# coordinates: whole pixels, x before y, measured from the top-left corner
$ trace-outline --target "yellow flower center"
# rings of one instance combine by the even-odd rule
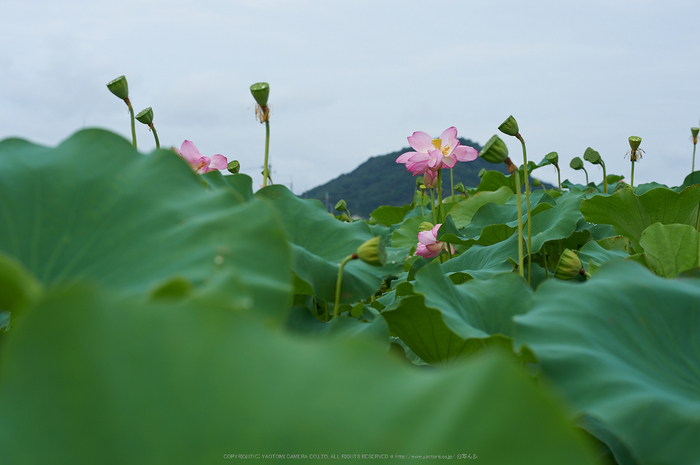
[[[449,152],[449,146],[442,148],[442,140],[439,138],[432,140],[432,143],[435,148],[441,150],[442,154],[446,156]]]

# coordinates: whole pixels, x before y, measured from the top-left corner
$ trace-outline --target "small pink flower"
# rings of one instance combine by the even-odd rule
[[[173,150],[186,161],[193,169],[197,173],[205,173],[212,170],[219,170],[226,169],[228,164],[226,159],[223,155],[217,154],[210,157],[203,156],[192,142],[186,139],[179,150],[173,146]]]
[[[415,151],[405,153],[398,157],[395,162],[406,164],[407,170],[412,172],[414,176],[425,173],[429,170],[435,171],[444,168],[453,168],[458,161],[474,161],[478,156],[478,152],[471,147],[461,145],[457,138],[457,130],[454,126],[444,130],[439,139],[432,139],[427,133],[420,131],[414,132],[412,136],[408,137],[408,142]]]
[[[438,256],[443,250],[447,250],[448,244],[437,240],[437,233],[441,225],[442,224],[437,224],[431,231],[423,231],[418,233],[418,240],[417,249],[414,255],[419,255],[425,258],[432,258]],[[450,244],[449,245],[451,253],[455,253],[454,247]]]

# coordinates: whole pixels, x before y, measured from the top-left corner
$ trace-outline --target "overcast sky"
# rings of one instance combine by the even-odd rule
[[[437,137],[448,126],[456,126],[460,136],[484,144],[508,115],[515,115],[528,148],[528,159],[538,162],[551,150],[559,153],[563,179],[584,183],[584,174],[568,168],[569,161],[590,146],[601,153],[610,173],[629,175],[628,135],[640,135],[645,155],[635,169],[635,183],[654,181],[679,186],[691,169],[690,127],[700,124],[700,3],[696,0],[637,1],[615,0],[561,1],[382,1],[276,0],[176,1],[152,0],[91,1],[0,0],[0,138],[18,136],[40,144],[55,145],[83,127],[102,127],[131,138],[127,107],[107,90],[105,84],[123,73],[127,78],[135,112],[151,105],[162,146],[179,146],[185,138],[193,141],[204,155],[220,154],[240,161],[243,170],[261,184],[265,127],[256,121],[249,86],[258,81],[270,82],[271,130],[270,160],[274,182],[291,185],[298,194],[352,170],[369,158],[408,147],[406,137],[419,130]],[[151,152],[155,144],[145,125],[136,124],[140,151]],[[515,139],[504,136],[514,162],[523,163],[520,147]],[[537,171],[539,178],[556,183],[553,167]],[[603,178],[599,167],[586,165],[592,179]]]

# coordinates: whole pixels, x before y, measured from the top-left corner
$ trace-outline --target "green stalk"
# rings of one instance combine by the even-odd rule
[[[267,181],[270,175],[269,174],[268,158],[269,154],[269,141],[270,135],[269,120],[265,120],[266,131],[265,154],[264,162],[263,175],[264,179],[263,180],[263,187],[267,186]],[[336,304],[337,306],[337,301]]]
[[[155,140],[156,145],[156,149],[159,149],[160,147],[159,139],[154,125],[152,122],[149,126],[153,133]]]
[[[353,254],[346,257],[339,265],[338,277],[337,277],[335,297],[334,311],[333,316],[336,317],[338,316],[338,312],[340,296],[342,281],[342,276],[344,267],[347,262],[355,258],[355,254]]]
[[[630,187],[634,188],[633,187],[634,183],[634,169],[635,163],[634,159],[632,159],[631,164],[631,170]],[[632,153],[631,158],[635,156]],[[607,180],[606,183],[607,185]]]
[[[134,111],[129,99],[128,98],[124,99],[124,100],[128,107],[130,113],[131,123],[132,139],[132,143],[134,148],[137,149],[137,144],[135,128],[135,116]]]
[[[517,203],[518,225],[518,264],[519,274],[524,278],[523,253],[523,235],[522,212],[521,190],[521,186],[519,176],[519,170],[517,170],[512,174],[515,176]]]
[[[438,223],[436,214],[435,209],[434,191],[434,187],[433,189],[430,189],[431,197],[431,209],[433,217],[434,223],[435,224],[437,224]]]
[[[519,133],[515,136],[520,140],[523,151],[524,169],[525,185],[526,203],[527,215],[528,237],[527,243],[528,255],[528,285],[531,281],[530,277],[531,267],[531,219],[530,194],[528,168],[528,163],[526,153],[526,148],[524,140]]]
[[[558,188],[560,193],[562,192],[561,181],[560,174],[560,170],[558,166],[556,165],[555,165],[558,175]],[[544,187],[543,188],[544,190]]]
[[[693,153],[692,166],[691,172],[695,172],[694,167],[695,160],[696,146],[698,144],[694,143]]]
[[[439,223],[443,223],[445,219],[444,204],[443,206],[441,190],[442,192],[442,176],[441,174],[442,170],[438,168],[437,175],[437,184],[436,188],[438,193],[438,205],[440,210],[440,214]]]
[[[453,170],[451,167],[450,172],[451,190],[451,195],[454,201],[454,189],[453,174]]]
[[[546,252],[546,248],[543,244],[542,250],[543,262],[545,271],[546,279],[549,279],[548,269],[548,265]]]
[[[601,160],[601,165],[603,169],[604,178],[603,183],[604,191],[607,195],[608,191],[607,181],[606,168],[604,162]]]
[[[589,180],[587,172],[585,169],[586,168],[582,168],[584,171],[586,178],[586,185],[590,184],[589,183]]]

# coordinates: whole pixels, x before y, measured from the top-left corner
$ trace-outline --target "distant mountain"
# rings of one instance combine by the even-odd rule
[[[351,214],[369,218],[371,212],[381,205],[401,206],[412,202],[416,184],[416,180],[411,173],[406,171],[405,165],[396,163],[396,158],[402,154],[414,150],[407,147],[396,152],[371,158],[351,172],[312,189],[300,196],[304,198],[316,198],[326,205],[327,209],[332,212],[337,200],[344,199]],[[471,162],[458,162],[454,169],[454,184],[461,182],[467,187],[476,187],[480,180],[478,174],[481,169],[496,170],[508,175],[506,164],[492,164],[478,158]],[[450,196],[450,183],[449,170],[443,170],[443,192]],[[482,149],[480,145],[468,139],[459,139],[461,144],[473,147],[478,151]]]

